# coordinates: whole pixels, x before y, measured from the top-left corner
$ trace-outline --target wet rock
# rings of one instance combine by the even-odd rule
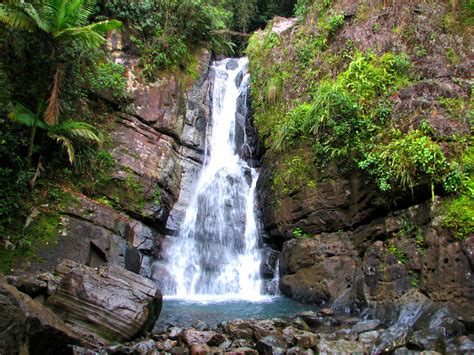
[[[175,340],[179,338],[182,334],[183,333],[183,329],[179,327],[173,327],[175,326],[168,328],[168,330],[167,334],[170,339]]]
[[[466,336],[460,336],[453,339],[449,344],[447,348],[447,353],[462,352],[470,353],[474,352],[474,335],[470,334],[472,335]]]
[[[218,345],[227,339],[220,333],[212,331],[185,330],[183,333],[183,339],[185,343],[189,345],[194,344],[206,344],[211,346]]]
[[[280,253],[277,251],[269,247],[264,247],[263,251],[262,252],[262,261],[260,267],[260,274],[265,278],[272,278],[274,275],[275,266]]]
[[[249,348],[254,346],[254,342],[248,339],[237,339],[232,342],[232,347],[235,348]]]
[[[376,341],[379,335],[378,331],[373,330],[371,331],[363,332],[358,335],[358,340],[363,346],[366,350],[367,351],[372,348],[373,345]]]
[[[236,348],[231,351],[227,352],[223,353],[225,354],[234,355],[257,355],[259,354],[257,350],[247,347],[239,347],[241,348]]]
[[[270,335],[261,339],[256,345],[256,349],[259,353],[264,355],[279,354],[284,354],[287,346],[285,341],[279,337],[274,335]]]
[[[287,350],[286,354],[289,355],[312,355],[314,354],[313,350],[309,349],[304,349],[300,347],[296,346],[297,347],[293,347]]]
[[[238,68],[238,64],[237,60],[231,60],[227,62],[226,67],[227,70],[234,70]]]
[[[317,336],[313,333],[296,329],[296,328],[290,326],[285,328],[282,332],[285,338],[289,344],[297,346],[303,348],[311,348],[316,346],[318,342]]]
[[[431,350],[443,353],[446,351],[446,347],[443,336],[438,332],[430,330],[420,330],[415,332],[408,338],[408,347],[423,350]]]
[[[310,311],[306,311],[299,314],[298,315],[308,326],[312,328],[317,328],[320,324],[321,326],[321,318],[318,314],[318,313]]]
[[[229,322],[227,326],[228,330],[228,333],[232,338],[237,339],[252,339],[253,337],[253,330],[249,321],[238,320],[234,320],[236,321]]]
[[[310,331],[310,328],[306,322],[300,317],[297,317],[293,319],[292,318],[291,325],[297,328],[298,329],[306,331]]]
[[[196,329],[201,331],[210,329],[209,328],[209,325],[202,321],[198,320],[192,324],[192,327]]]
[[[228,340],[226,340],[219,344],[218,348],[224,351],[227,350],[232,346],[233,342],[227,339]]]
[[[349,341],[341,339],[334,341],[329,340],[322,338],[319,343],[319,354],[331,354],[354,353],[362,353],[364,350],[361,344],[357,342],[353,341]]]
[[[415,329],[421,330],[424,329],[428,329],[442,334],[446,337],[449,337],[463,334],[465,331],[465,326],[461,322],[456,319],[451,311],[446,307],[439,307],[435,305],[429,309],[418,321],[415,325]]]
[[[333,316],[335,313],[333,309],[327,308],[321,308],[318,313],[323,316],[325,317],[329,316]]]
[[[336,233],[325,235],[317,235],[312,238],[294,239],[284,243],[281,255],[281,265],[283,275],[280,280],[280,289],[284,295],[306,302],[318,303],[327,302],[331,303],[338,301],[338,308],[344,309],[348,307],[351,308],[358,303],[357,299],[363,295],[359,291],[361,283],[360,261],[357,257],[357,253],[350,239]]]
[[[278,330],[273,321],[269,320],[262,320],[260,321],[255,321],[252,325],[253,332],[254,336],[257,341],[267,336],[277,333]]]
[[[163,351],[169,352],[174,348],[177,346],[177,341],[176,341],[168,339],[167,340],[159,342],[156,343],[157,347],[158,350]]]
[[[65,261],[58,266],[58,270],[63,269],[71,269],[63,278],[55,293],[47,299],[47,305],[51,308],[73,328],[78,332],[85,334],[95,334],[105,342],[124,341],[153,326],[160,312],[162,303],[162,296],[152,281],[119,267],[113,266],[94,269],[68,261]]]
[[[205,355],[211,353],[211,349],[207,344],[203,343],[196,343],[191,345],[190,344],[189,350],[192,355]]]
[[[402,347],[406,345],[409,337],[411,336],[412,331],[407,325],[398,324],[388,328],[387,330],[380,335],[375,344],[374,349],[374,353],[383,352],[391,352],[397,348]]]
[[[373,330],[378,328],[381,324],[380,320],[376,319],[372,320],[369,320],[361,321],[356,324],[352,327],[352,331],[357,333],[361,333]]]
[[[156,343],[152,340],[144,340],[131,346],[128,351],[132,354],[154,354],[157,349]]]

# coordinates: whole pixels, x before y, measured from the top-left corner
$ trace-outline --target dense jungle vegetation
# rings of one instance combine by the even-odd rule
[[[236,55],[244,46],[248,33],[262,26],[275,15],[291,15],[294,3],[290,0],[261,1],[257,0],[236,1],[232,0],[135,0],[131,1],[103,0],[4,0],[0,5],[0,229],[3,260],[9,259],[3,249],[28,250],[32,237],[22,228],[34,204],[58,203],[63,195],[59,186],[75,189],[108,204],[114,203],[102,197],[99,191],[111,181],[109,175],[115,164],[113,156],[109,152],[110,134],[114,124],[108,113],[114,110],[120,110],[131,102],[126,90],[125,67],[114,62],[106,48],[106,33],[111,30],[117,30],[127,37],[128,43],[124,50],[139,59],[144,80],[153,81],[162,72],[176,71],[191,74],[196,51],[205,46],[217,55]],[[136,181],[125,181],[126,189],[139,196],[141,186]],[[51,219],[53,227],[59,223],[56,217]],[[52,227],[45,223],[45,234]]]
[[[33,204],[44,203],[45,190],[52,202],[61,201],[61,191],[56,188],[62,184],[100,200],[100,190],[111,181],[107,174],[116,164],[108,149],[113,122],[109,117],[110,110],[119,110],[129,103],[123,66],[114,62],[106,48],[105,34],[110,30],[121,30],[127,38],[126,52],[138,57],[144,80],[153,81],[160,72],[178,71],[192,75],[192,68],[198,48],[207,47],[216,55],[238,55],[245,50],[251,61],[253,107],[256,126],[265,145],[269,161],[274,157],[273,187],[279,198],[306,188],[315,188],[320,181],[327,179],[335,161],[345,174],[364,173],[383,194],[394,196],[427,188],[431,193],[450,197],[445,212],[445,225],[454,228],[457,238],[463,238],[473,233],[473,164],[472,135],[439,135],[427,116],[419,115],[415,121],[397,106],[396,100],[401,90],[416,86],[423,78],[418,68],[422,60],[439,54],[435,43],[442,37],[443,60],[454,67],[466,59],[473,22],[474,4],[472,0],[439,1],[441,9],[437,22],[419,30],[403,19],[404,10],[400,8],[400,21],[391,25],[390,32],[401,44],[399,49],[364,48],[350,40],[338,44],[336,37],[347,25],[365,23],[373,11],[394,4],[382,0],[374,7],[369,4],[357,13],[348,15],[338,11],[331,0],[240,0],[98,0],[4,0],[0,5],[0,233],[2,244],[27,250],[32,241],[22,228]],[[472,128],[472,97],[435,97],[437,112]],[[298,21],[290,37],[271,31],[271,20],[276,16],[296,16]],[[375,21],[370,30],[376,35],[389,25]],[[124,181],[128,190],[137,192],[141,188],[133,181]],[[467,85],[462,79],[452,77],[452,82]]]

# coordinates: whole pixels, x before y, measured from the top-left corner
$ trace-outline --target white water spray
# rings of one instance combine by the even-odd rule
[[[261,257],[258,248],[258,235],[255,211],[255,192],[258,173],[239,156],[237,144],[247,145],[245,134],[242,142],[236,143],[236,119],[239,103],[247,101],[238,99],[247,96],[249,75],[247,71],[248,59],[242,58],[237,60],[229,59],[215,62],[212,68],[215,75],[212,97],[212,122],[208,128],[207,155],[203,169],[184,219],[178,231],[176,239],[166,252],[167,268],[173,279],[165,288],[164,293],[173,297],[192,300],[244,299],[249,300],[260,300],[266,297],[261,294],[261,281],[259,271]]]

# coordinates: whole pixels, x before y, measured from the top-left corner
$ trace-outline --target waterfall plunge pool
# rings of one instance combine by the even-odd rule
[[[188,299],[179,299],[171,297],[164,297],[162,311],[155,327],[165,328],[169,325],[175,325],[183,327],[189,327],[198,321],[202,321],[212,327],[224,321],[231,321],[237,319],[242,319],[246,320],[253,319],[290,318],[303,311],[318,311],[319,307],[315,305],[305,304],[292,300],[283,296],[262,296],[256,300],[234,299],[229,296],[222,295],[222,297],[208,297]]]

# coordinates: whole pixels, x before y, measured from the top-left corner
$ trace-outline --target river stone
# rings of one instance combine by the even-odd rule
[[[291,325],[301,330],[310,331],[310,328],[306,322],[300,317],[296,317],[291,321]]]
[[[174,327],[174,326],[169,328],[167,333],[169,338],[173,340],[175,340],[181,336],[183,332],[183,329],[179,327]]]
[[[369,348],[374,344],[377,339],[379,335],[379,332],[375,330],[371,330],[373,331],[369,331],[361,333],[358,336],[358,341],[365,346],[366,346]]]
[[[160,341],[156,343],[157,347],[158,350],[163,351],[170,352],[173,348],[177,346],[177,341],[171,340],[172,339],[168,339],[164,341]]]
[[[196,344],[207,344],[213,346],[218,345],[226,340],[226,338],[222,334],[212,331],[185,330],[183,333],[183,339],[185,343],[189,345]]]
[[[282,332],[284,336],[287,340],[289,344],[297,346],[303,348],[311,348],[316,346],[318,342],[318,339],[316,335],[310,332],[300,330],[290,326],[285,328]]]
[[[352,331],[357,333],[361,333],[373,330],[377,328],[381,323],[379,319],[375,319],[373,320],[369,320],[361,321],[356,324],[352,327]]]
[[[321,325],[321,318],[318,314],[318,313],[311,311],[306,311],[299,314],[298,315],[306,324],[312,328],[316,328]]]
[[[267,336],[274,334],[278,331],[274,324],[271,320],[258,320],[260,321],[255,321],[252,326],[254,332],[254,336],[257,341]]]
[[[253,337],[253,329],[252,331],[251,325],[249,321],[238,320],[234,320],[234,321],[228,323],[227,327],[228,329],[228,333],[232,338],[237,339],[252,339]]]
[[[421,316],[414,326],[416,330],[429,329],[442,334],[446,337],[450,337],[463,334],[465,331],[465,327],[462,323],[458,321],[447,307],[440,307],[433,305],[426,313]]]
[[[103,267],[95,269],[68,261],[64,261],[58,266],[58,270],[70,270],[63,278],[55,293],[47,299],[47,306],[51,308],[72,327],[77,331],[84,334],[95,334],[107,342],[124,341],[130,339],[142,331],[148,330],[155,322],[161,310],[162,302],[161,294],[152,281],[117,266]]]
[[[279,337],[275,335],[271,335],[261,339],[256,345],[256,349],[259,353],[263,355],[280,354],[284,354],[287,347],[285,341]]]
[[[402,347],[406,345],[409,337],[410,337],[412,332],[411,328],[403,324],[397,324],[390,327],[384,332],[380,335],[375,344],[374,352],[391,352],[397,348]]]
[[[258,351],[253,349],[249,347],[239,347],[241,348],[236,348],[231,351],[227,352],[223,353],[225,354],[240,355],[257,355],[259,354]]]
[[[332,341],[322,338],[319,343],[319,354],[340,354],[344,353],[348,354],[353,353],[363,353],[364,349],[360,343],[353,341],[348,341],[343,339],[335,340],[337,341]]]
[[[190,345],[189,350],[192,355],[205,355],[211,353],[211,349],[207,344],[203,343],[196,343]]]
[[[314,354],[313,350],[309,349],[304,349],[300,347],[296,346],[287,350],[286,354],[289,355],[312,355]]]
[[[443,353],[446,351],[446,347],[443,336],[438,332],[433,331],[428,329],[416,331],[409,337],[408,341],[408,345],[410,348],[414,348],[422,350],[431,350]]]

